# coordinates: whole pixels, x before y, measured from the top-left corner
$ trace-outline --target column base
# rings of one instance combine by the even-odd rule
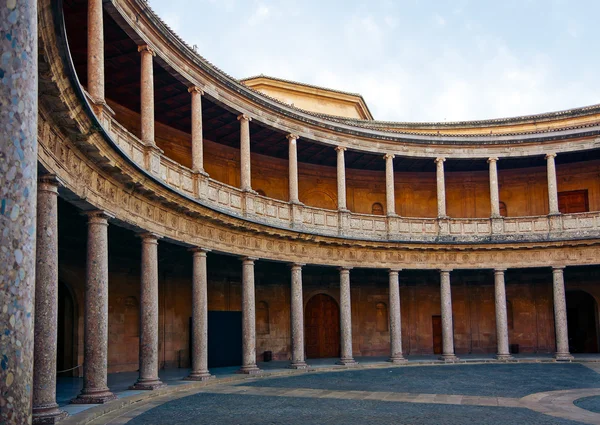
[[[508,354],[497,354],[495,358],[499,361],[509,361],[514,359],[514,357],[512,355]]]
[[[256,364],[252,365],[245,365],[240,368],[236,373],[241,374],[255,375],[263,373],[263,371],[262,370],[258,368]]]
[[[89,390],[83,389],[81,393],[74,399],[69,402],[72,404],[104,404],[117,398],[117,396],[111,392],[107,388],[100,390]]]
[[[403,364],[408,362],[408,360],[401,355],[394,355],[396,356],[391,356],[387,361],[392,363],[395,364]]]
[[[191,372],[189,376],[188,376],[183,380],[190,381],[207,381],[215,378],[215,376],[210,374],[207,370],[202,372]]]
[[[309,367],[306,362],[302,361],[298,362],[291,362],[288,366],[288,368],[293,369],[299,370],[306,369]]]
[[[342,358],[336,362],[336,365],[351,366],[356,366],[359,364],[352,358]]]
[[[555,353],[554,357],[556,361],[566,362],[570,362],[574,360],[574,357],[569,353]]]
[[[32,424],[36,425],[49,424],[51,425],[56,424],[68,416],[67,412],[63,411],[58,408],[58,404],[54,403],[50,405],[35,406],[33,409],[32,420]]]
[[[452,354],[442,354],[438,359],[446,363],[454,363],[460,360],[456,355]]]
[[[128,388],[131,390],[144,390],[151,391],[159,389],[168,386],[157,378],[158,379],[140,379],[133,385]]]

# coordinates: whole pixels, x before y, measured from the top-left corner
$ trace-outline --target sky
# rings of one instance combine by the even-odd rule
[[[364,97],[375,119],[391,121],[453,121],[508,117],[555,111],[600,103],[600,45],[600,0],[373,0],[369,1],[351,0],[149,0],[150,5],[167,24],[190,45],[197,45],[201,55],[231,76],[241,78],[262,74],[360,94]]]

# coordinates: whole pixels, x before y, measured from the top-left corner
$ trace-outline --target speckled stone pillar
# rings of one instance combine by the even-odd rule
[[[335,149],[337,153],[337,184],[338,206],[338,211],[348,211],[347,207],[346,198],[346,185],[345,162],[345,153],[346,148],[338,146]]]
[[[291,267],[291,323],[292,345],[292,359],[289,367],[293,369],[303,369],[307,368],[304,353],[304,326],[303,307],[302,268],[304,264],[293,264]]]
[[[497,353],[496,358],[499,360],[508,360],[512,359],[509,350],[508,325],[507,314],[507,307],[505,287],[505,269],[494,269],[495,291],[495,303],[496,321],[497,343]]]
[[[491,208],[491,218],[500,218],[500,209],[499,192],[498,179],[497,164],[498,158],[492,157],[488,159],[489,169],[490,198]]]
[[[67,414],[57,408],[56,397],[57,328],[58,324],[58,240],[57,211],[58,179],[54,176],[49,175],[40,178],[38,182],[37,203],[36,279],[35,294],[35,330],[34,353],[33,404],[33,424],[55,424]]]
[[[393,159],[396,157],[392,154],[385,154],[384,158],[386,162],[386,196],[387,216],[396,216],[395,205],[395,193],[394,170]]]
[[[193,330],[192,343],[192,370],[186,380],[199,381],[209,380],[214,377],[209,373],[208,366],[208,307],[207,284],[207,254],[210,250],[202,248],[193,248],[193,275],[192,298],[192,326]]]
[[[88,233],[85,296],[84,339],[84,363],[83,368],[84,376],[83,388],[80,394],[72,403],[85,404],[98,404],[105,403],[117,397],[109,391],[107,384],[108,319],[108,221],[109,215],[102,211],[93,211],[88,213]]]
[[[560,214],[558,202],[557,181],[556,170],[555,165],[555,161],[556,153],[551,153],[546,155],[547,165],[548,196],[549,202],[549,215],[556,215]]]
[[[240,123],[240,186],[243,191],[252,191],[251,178],[251,162],[250,139],[250,134],[249,123],[252,118],[244,114],[242,114],[237,117]]]
[[[443,352],[439,359],[448,362],[453,362],[458,360],[454,353],[453,328],[453,321],[452,302],[451,291],[450,274],[451,270],[440,270],[441,290],[441,305],[442,327]]]
[[[564,267],[553,267],[553,293],[554,305],[555,325],[556,345],[557,349],[555,355],[555,359],[558,361],[572,361],[573,357],[570,353],[569,346],[566,303],[564,281]]]
[[[197,173],[206,174],[203,165],[203,131],[202,108],[202,97],[204,93],[200,88],[195,86],[188,89],[191,95],[191,104],[192,149],[192,171]]]
[[[140,90],[141,102],[140,106],[141,110],[141,141],[148,146],[155,146],[154,110],[153,58],[156,53],[147,45],[138,46],[138,51],[141,55],[141,73]]]
[[[104,62],[104,44],[103,21],[103,13],[102,0],[88,0],[88,31],[87,44],[88,48],[87,67],[88,92],[93,101],[98,104],[105,104],[105,85]]]
[[[400,269],[389,269],[389,298],[390,336],[390,356],[389,361],[393,363],[403,363],[407,360],[403,357],[402,348],[401,319],[401,310],[399,284],[399,273]]]
[[[289,148],[289,202],[297,204],[301,202],[299,200],[298,189],[298,174],[297,151],[297,140],[300,138],[294,134],[290,134],[287,136]]]
[[[139,353],[139,377],[137,381],[131,388],[138,390],[154,390],[165,386],[158,377],[158,330],[159,326],[158,299],[158,242],[159,236],[151,233],[144,233],[139,235],[142,241],[140,292],[140,330]]]
[[[341,365],[352,366],[357,364],[353,357],[352,342],[352,328],[351,305],[350,278],[350,268],[346,267],[339,268],[340,276],[340,320],[341,354],[340,360],[336,363]]]
[[[256,363],[256,327],[255,304],[254,262],[257,258],[244,257],[242,260],[242,360],[243,364],[237,373],[250,374],[256,374],[261,372]]]
[[[437,196],[438,218],[447,218],[446,207],[445,181],[444,168],[444,163],[446,159],[442,157],[435,158],[436,166],[436,176],[437,192]]]
[[[31,417],[31,399],[34,341],[34,321],[36,208],[37,162],[37,100],[38,95],[37,42],[37,0],[15,0],[0,2],[0,27],[2,35],[0,43],[2,77],[0,81],[0,217],[0,245],[6,249],[0,249],[0,424],[28,424]]]

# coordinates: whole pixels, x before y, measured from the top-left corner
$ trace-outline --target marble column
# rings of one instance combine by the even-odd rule
[[[197,173],[206,174],[203,165],[203,130],[202,107],[202,97],[205,93],[198,87],[194,86],[189,88],[188,90],[191,95],[191,118],[192,140],[192,171]]]
[[[250,374],[256,374],[261,372],[256,363],[256,326],[255,303],[254,262],[258,259],[245,256],[242,260],[242,360],[243,364],[237,373]]]
[[[445,180],[444,169],[444,163],[446,159],[442,157],[435,158],[436,166],[437,197],[438,218],[447,218],[446,207]]]
[[[338,211],[348,211],[347,207],[346,198],[346,185],[345,162],[345,154],[346,148],[338,146],[335,149],[337,153],[337,183],[338,205]]]
[[[298,183],[298,173],[297,150],[297,141],[300,137],[294,134],[290,134],[287,136],[289,148],[289,202],[299,204]]]
[[[441,305],[442,327],[443,352],[439,359],[448,362],[453,362],[458,360],[454,353],[453,316],[451,291],[450,274],[451,270],[447,270],[440,270],[441,290]]]
[[[66,412],[59,410],[56,401],[57,325],[58,327],[58,235],[57,212],[58,180],[55,176],[48,175],[39,178],[37,194],[37,226],[36,259],[35,312],[34,366],[33,385],[33,423],[43,423],[54,424],[66,416]]]
[[[548,195],[549,203],[549,215],[556,215],[560,214],[558,202],[557,180],[555,164],[555,160],[556,154],[554,153],[546,154],[547,166]]]
[[[384,158],[386,162],[386,193],[387,215],[390,216],[396,216],[395,205],[395,193],[394,170],[393,160],[396,156],[392,154],[385,154]]]
[[[109,390],[107,386],[108,319],[108,219],[113,217],[102,211],[92,211],[88,214],[88,230],[84,324],[84,341],[83,388],[79,396],[71,403],[84,404],[101,404],[117,398]]]
[[[491,218],[500,218],[500,209],[499,190],[498,179],[497,164],[498,158],[492,157],[488,159],[489,169],[490,198],[491,208]]]
[[[303,369],[307,368],[304,353],[304,324],[303,307],[302,268],[304,264],[293,264],[291,267],[291,323],[292,345],[292,359],[289,367],[293,369]]]
[[[0,81],[0,98],[2,102],[0,109],[0,155],[3,170],[0,174],[0,196],[2,213],[0,217],[0,246],[9,248],[0,250],[0,354],[2,366],[0,370],[0,423],[15,424],[28,424],[31,418],[31,392],[33,368],[34,338],[35,252],[36,240],[37,132],[38,71],[37,62],[38,52],[37,1],[33,0],[4,1],[0,5],[0,27],[3,35],[0,39],[3,77]]]
[[[509,350],[508,325],[507,312],[507,306],[505,286],[505,269],[494,269],[495,293],[495,302],[496,324],[497,346],[497,353],[496,358],[499,360],[508,360],[512,359]]]
[[[251,178],[251,161],[250,138],[250,131],[249,124],[252,119],[248,115],[242,114],[237,117],[240,123],[240,168],[241,172],[240,176],[241,188],[244,191],[252,191]]]
[[[553,287],[554,313],[556,344],[557,350],[556,348],[555,359],[558,361],[572,361],[573,357],[570,353],[569,346],[568,333],[567,316],[564,281],[564,267],[553,267]]]
[[[352,344],[352,328],[351,305],[350,278],[350,268],[346,267],[339,268],[340,276],[340,319],[341,355],[340,360],[336,363],[341,365],[352,366],[357,364],[353,357]]]
[[[192,370],[186,380],[199,381],[203,381],[213,378],[208,369],[208,306],[207,283],[207,254],[210,250],[203,248],[193,248],[193,274],[192,297],[192,327],[193,331],[192,342]]]
[[[141,102],[140,106],[141,110],[141,141],[148,146],[155,146],[154,111],[154,93],[153,70],[153,59],[155,52],[147,45],[138,46],[138,51],[141,55],[141,79],[140,83],[141,91]]]
[[[139,235],[142,241],[141,248],[140,311],[139,367],[139,377],[137,381],[131,388],[137,390],[153,390],[166,386],[160,380],[158,376],[159,359],[158,342],[159,315],[158,306],[158,236],[152,233],[144,233]]]
[[[88,0],[88,11],[87,62],[87,70],[88,92],[92,100],[98,104],[105,104],[105,86],[104,63],[104,44],[103,21],[103,4],[102,0]]]
[[[402,352],[401,310],[401,307],[399,285],[399,273],[400,269],[389,269],[389,297],[390,337],[390,356],[389,361],[393,363],[402,363],[406,362]]]

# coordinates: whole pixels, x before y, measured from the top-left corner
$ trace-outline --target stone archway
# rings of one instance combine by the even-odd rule
[[[305,312],[305,346],[307,358],[331,358],[340,356],[340,316],[338,304],[332,297],[326,294],[321,293],[313,296],[306,305]]]
[[[78,326],[78,308],[76,298],[69,287],[62,282],[59,282],[58,291],[58,313],[57,336],[57,371],[66,371],[58,375],[59,377],[72,376],[78,376],[78,372],[76,368],[78,360],[77,350],[78,344],[78,338],[77,334]]]
[[[567,317],[568,325],[569,344],[571,353],[598,353],[598,326],[597,303],[593,296],[586,292],[581,290],[575,290],[566,292]]]

